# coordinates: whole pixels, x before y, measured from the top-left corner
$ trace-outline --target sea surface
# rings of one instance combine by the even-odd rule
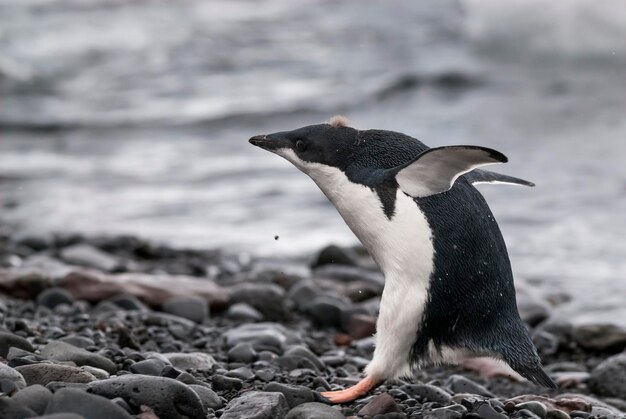
[[[133,234],[182,247],[220,248],[262,255],[305,254],[329,243],[352,244],[357,241],[313,182],[284,160],[247,144],[250,136],[323,122],[336,113],[347,115],[353,127],[388,129],[410,134],[429,145],[474,144],[497,148],[511,160],[496,170],[536,182],[535,188],[494,185],[480,186],[501,225],[517,277],[543,280],[586,301],[601,299],[623,302],[626,287],[626,3],[617,0],[525,1],[520,0],[304,2],[284,0],[244,1],[0,0],[0,221],[25,231],[101,234]]]

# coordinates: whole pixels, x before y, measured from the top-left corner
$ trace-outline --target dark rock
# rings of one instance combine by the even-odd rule
[[[32,410],[24,406],[17,401],[11,398],[7,397],[0,397],[0,418],[9,418],[13,419],[32,418],[37,414]]]
[[[213,388],[218,391],[225,391],[240,390],[243,386],[243,381],[240,379],[216,374],[212,378]]]
[[[528,401],[530,402],[521,403],[515,406],[516,410],[520,410],[524,409],[529,411],[536,415],[542,419],[545,419],[548,413],[548,409],[543,403],[536,401]]]
[[[267,384],[264,388],[264,392],[278,392],[283,394],[290,408],[293,408],[304,403],[313,402],[315,398],[313,391],[306,387],[298,385],[283,384],[274,382]]]
[[[508,419],[507,415],[497,412],[488,402],[483,402],[474,410],[481,418],[488,419]]]
[[[375,333],[376,329],[376,318],[373,316],[362,314],[352,314],[347,324],[345,329],[347,333],[355,339],[361,339],[366,337],[371,336]]]
[[[215,364],[215,360],[211,355],[201,352],[193,352],[189,353],[167,353],[161,354],[175,367],[182,370],[210,370]]]
[[[8,381],[13,382],[17,389],[22,389],[26,386],[26,382],[23,376],[19,372],[7,365],[0,363],[0,381]]]
[[[109,299],[107,301],[112,303],[124,310],[129,311],[151,311],[148,307],[136,297],[128,294],[123,294],[116,296]]]
[[[374,283],[372,284],[384,285],[384,278],[381,273],[357,267],[341,265],[330,264],[324,265],[318,268],[313,271],[313,276],[317,278],[325,278],[334,279],[346,283],[357,281],[364,281]]]
[[[107,272],[113,272],[119,265],[117,258],[103,251],[88,244],[80,243],[62,249],[60,253],[62,259],[70,264],[88,267]]]
[[[136,406],[144,405],[153,409],[157,416],[165,418],[180,419],[187,417],[193,418],[205,416],[204,408],[198,395],[188,386],[170,378],[128,374],[90,383],[87,391],[110,399],[117,397],[123,398],[130,404]]]
[[[209,309],[207,301],[199,297],[187,296],[179,296],[168,299],[164,304],[162,308],[164,312],[188,319],[197,323],[201,323],[208,317]]]
[[[428,412],[425,412],[424,419],[458,419],[464,416],[467,412],[467,410],[464,406],[456,404],[451,406],[442,407],[433,409]]]
[[[591,373],[589,381],[589,386],[592,391],[600,396],[621,398],[626,400],[626,353],[613,356],[600,363]]]
[[[231,348],[228,352],[228,358],[231,362],[235,362],[250,363],[256,360],[258,356],[258,354],[254,349],[250,343],[243,342],[238,344]]]
[[[86,419],[84,416],[73,413],[58,413],[56,414],[47,414],[42,416],[38,416],[31,419]]]
[[[257,321],[262,321],[264,318],[262,314],[256,309],[248,304],[244,303],[236,303],[229,307],[226,316],[234,320],[254,322]]]
[[[253,307],[263,314],[267,319],[283,319],[287,313],[284,305],[285,297],[285,291],[280,287],[276,285],[267,283],[244,283],[234,286],[230,291],[230,298],[233,303],[245,303]]]
[[[297,360],[308,360],[313,365],[315,369],[319,371],[323,371],[325,367],[324,363],[309,349],[307,347],[300,345],[295,345],[288,348],[284,353],[283,358],[293,357]],[[300,365],[300,363],[297,364]]]
[[[6,332],[0,332],[0,357],[6,358],[8,354],[11,347],[15,347],[29,352],[33,352],[34,350],[33,346],[25,338]]]
[[[37,414],[43,415],[49,402],[52,397],[52,393],[45,387],[41,385],[31,385],[19,391],[12,396],[13,399],[32,410]]]
[[[426,402],[435,402],[444,405],[449,404],[452,399],[452,396],[441,388],[427,384],[409,384],[401,387],[402,390],[413,398],[417,398]]]
[[[341,324],[341,317],[342,311],[348,309],[348,304],[340,298],[327,295],[322,295],[315,298],[307,305],[306,312],[315,322],[322,326],[335,327],[339,327]]]
[[[130,366],[130,371],[136,374],[139,374],[155,376],[159,376],[167,364],[163,361],[159,359],[145,359],[147,360],[140,361]]]
[[[314,402],[302,404],[290,410],[285,418],[286,419],[322,419],[320,418],[329,419],[345,419],[345,417],[339,410],[325,404]]]
[[[400,410],[393,397],[386,393],[383,393],[376,396],[363,407],[359,412],[359,416],[375,416],[380,414],[384,414],[394,412],[399,412]]]
[[[466,393],[475,394],[488,397],[495,397],[495,395],[483,386],[463,376],[459,375],[451,375],[445,384],[455,393]]]
[[[78,414],[83,416],[87,419],[132,419],[133,417],[123,409],[106,398],[88,393],[84,391],[70,388],[65,388],[58,391],[54,394],[45,411],[46,414],[61,413],[65,413],[69,412]]]
[[[287,298],[293,302],[299,311],[306,311],[306,309],[315,298],[321,295],[319,287],[314,284],[310,281],[303,281],[293,286],[287,293]]]
[[[205,410],[210,409],[216,410],[222,408],[223,404],[219,396],[211,389],[202,385],[191,384],[189,387],[196,392],[200,399],[205,409]]]
[[[283,419],[288,412],[289,408],[285,398],[281,393],[276,393],[253,391],[244,394],[232,400],[221,417],[221,419]]]
[[[80,366],[86,365],[102,369],[111,374],[116,372],[117,368],[113,362],[102,356],[85,350],[61,341],[50,341],[41,351],[41,356],[47,359],[58,361],[70,361]]]
[[[57,339],[60,341],[74,346],[80,348],[84,349],[90,347],[95,346],[95,342],[91,339],[83,336],[77,335],[70,335]]]
[[[25,365],[14,368],[25,378],[27,385],[40,384],[44,386],[53,381],[59,381],[69,383],[89,383],[97,379],[94,375],[80,368],[68,365],[53,364],[47,363],[36,363],[38,364]]]
[[[53,287],[45,290],[38,294],[36,301],[38,305],[41,305],[52,309],[61,304],[66,304],[70,305],[74,302],[74,298],[69,292],[62,288]]]
[[[282,352],[282,349],[287,342],[289,333],[282,325],[275,323],[266,323],[246,324],[242,325],[229,330],[223,335],[227,347],[231,348],[240,343],[250,343],[257,350],[261,350],[267,348],[273,348]]]
[[[358,258],[352,249],[342,248],[335,245],[329,245],[321,250],[312,262],[311,264],[311,268],[316,268],[323,265],[332,264],[354,266],[358,266]]]
[[[225,373],[225,376],[230,377],[237,378],[243,381],[245,381],[253,379],[255,375],[253,371],[249,368],[244,366],[245,367],[240,367],[229,371]]]

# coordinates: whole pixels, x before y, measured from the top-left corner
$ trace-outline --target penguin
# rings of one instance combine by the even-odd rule
[[[430,148],[418,140],[402,133],[383,130],[358,130],[349,126],[345,117],[334,117],[327,123],[307,126],[293,130],[251,137],[250,143],[284,158],[310,177],[336,208],[348,226],[367,249],[384,275],[385,280],[376,327],[374,355],[364,372],[365,378],[349,389],[320,393],[332,403],[346,403],[363,396],[387,379],[410,377],[421,366],[436,364],[458,364],[475,357],[488,357],[505,363],[526,379],[549,388],[556,388],[556,384],[546,373],[527,330],[518,313],[511,266],[506,246],[498,225],[485,200],[473,184],[500,183],[533,186],[532,182],[476,168],[487,165],[507,162],[505,155],[493,149],[470,145],[458,145]]]

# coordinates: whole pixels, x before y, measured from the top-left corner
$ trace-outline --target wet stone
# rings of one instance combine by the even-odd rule
[[[286,419],[322,419],[320,418],[329,419],[345,419],[345,417],[339,410],[325,404],[317,402],[311,402],[309,403],[304,403],[290,410],[285,418]]]
[[[234,320],[243,321],[253,322],[258,321],[262,321],[264,318],[263,314],[256,309],[250,305],[245,303],[237,303],[232,305],[228,308],[226,316]]]
[[[494,397],[494,394],[488,390],[483,386],[463,376],[459,375],[453,375],[447,380],[446,385],[455,393],[467,393],[479,395],[487,397]]]
[[[25,365],[14,368],[25,378],[27,385],[40,384],[44,386],[51,382],[56,381],[71,383],[89,383],[97,379],[94,375],[78,367],[67,365],[44,363],[36,363],[38,364]]]
[[[23,376],[17,371],[13,368],[5,364],[0,363],[0,381],[7,381],[13,383],[17,389],[22,389],[26,386],[26,382]]]
[[[236,378],[245,381],[253,379],[255,375],[254,373],[250,368],[246,367],[241,367],[228,371],[224,376]]]
[[[221,375],[214,375],[211,379],[213,384],[213,388],[218,391],[225,391],[240,390],[243,386],[243,381],[238,378],[228,377]]]
[[[199,396],[199,397],[206,411],[209,408],[214,410],[219,409],[223,406],[221,399],[212,389],[201,385],[192,384],[188,386]]]
[[[359,412],[359,416],[374,416],[394,412],[400,412],[400,408],[396,403],[393,397],[386,393],[381,394],[376,396],[363,407]]]
[[[546,418],[548,411],[547,407],[543,403],[535,401],[528,401],[530,402],[520,403],[514,407],[519,410],[524,409],[529,411],[538,416],[542,419]]]
[[[626,354],[620,354],[611,357],[599,364],[591,373],[589,381],[589,386],[592,391],[601,396],[622,398],[626,400]]]
[[[410,384],[400,387],[404,392],[412,397],[423,401],[432,402],[436,402],[443,405],[450,403],[452,396],[441,388],[427,384]]]
[[[36,413],[32,410],[24,406],[17,401],[11,398],[7,397],[0,397],[0,418],[22,419],[35,417]]]
[[[71,246],[66,247],[61,250],[61,256],[66,262],[70,264],[94,268],[101,271],[108,272],[114,271],[119,265],[118,260],[113,256],[91,245],[83,243],[79,243]]]
[[[164,353],[163,356],[175,367],[182,370],[209,370],[216,364],[215,360],[211,355],[201,352],[194,352],[190,353]]]
[[[130,366],[130,371],[136,374],[142,374],[146,375],[159,376],[167,364],[159,359],[148,359],[136,363]]]
[[[231,348],[228,352],[228,357],[231,362],[237,362],[248,363],[252,362],[257,359],[258,355],[250,343],[243,342],[238,344]]]

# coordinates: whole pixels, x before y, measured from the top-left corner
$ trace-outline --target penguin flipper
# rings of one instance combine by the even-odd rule
[[[526,180],[502,174],[484,170],[476,169],[466,174],[465,177],[468,181],[474,185],[486,183],[491,184],[497,183],[500,184],[506,184],[526,186],[530,187],[534,187],[536,185],[534,183]]]
[[[478,167],[490,164],[504,163],[509,160],[501,153],[495,150],[478,146],[460,145],[458,146],[447,146],[428,149],[409,162],[390,170],[401,190],[412,197],[417,198],[429,196],[447,191],[451,188],[458,177]]]

